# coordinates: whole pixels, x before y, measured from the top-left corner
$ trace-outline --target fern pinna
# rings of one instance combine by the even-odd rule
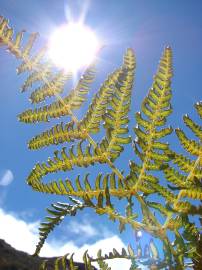
[[[190,215],[201,215],[202,211],[201,205],[192,201],[202,200],[202,165],[201,126],[193,121],[188,115],[184,116],[184,121],[187,127],[191,129],[197,139],[192,140],[187,137],[183,130],[176,128],[176,134],[180,143],[189,155],[175,153],[164,139],[174,131],[167,123],[167,118],[172,112],[171,102],[172,52],[171,47],[166,47],[161,58],[157,72],[153,79],[153,83],[141,105],[141,111],[136,113],[135,117],[137,125],[134,129],[135,135],[132,139],[129,135],[129,115],[136,62],[133,49],[126,49],[122,64],[108,76],[96,93],[82,119],[77,119],[74,114],[74,110],[78,110],[87,99],[87,95],[95,78],[96,62],[88,66],[74,88],[70,90],[67,96],[60,96],[72,74],[63,70],[55,71],[55,67],[46,57],[47,47],[43,47],[33,56],[31,50],[37,37],[37,33],[31,34],[27,44],[22,46],[23,31],[13,35],[13,29],[9,27],[8,22],[5,18],[1,17],[0,26],[0,42],[5,48],[23,62],[17,70],[19,74],[25,72],[29,74],[22,87],[22,93],[33,87],[30,98],[33,108],[26,110],[19,115],[19,120],[26,123],[48,122],[53,118],[63,117],[63,121],[35,136],[28,143],[28,147],[33,150],[53,145],[58,145],[58,150],[45,162],[36,164],[27,178],[27,182],[34,190],[45,193],[64,195],[70,200],[66,203],[56,203],[46,210],[49,215],[41,224],[39,230],[39,241],[34,255],[38,255],[48,235],[67,215],[74,216],[81,210],[92,207],[98,215],[106,214],[113,221],[118,221],[120,232],[124,231],[126,225],[130,225],[135,230],[145,231],[162,241],[164,256],[160,259],[156,248],[152,241],[150,245],[153,261],[153,269],[162,269],[166,267],[170,269],[184,269],[187,265],[186,259],[189,258],[199,265],[200,261],[200,234],[199,229],[195,223],[191,222]],[[107,164],[110,170],[108,174],[100,173],[95,178],[88,174],[71,179],[52,181],[44,183],[44,177],[55,172],[72,170],[76,167],[87,167],[96,164]],[[132,263],[131,269],[137,269],[138,256],[129,244],[128,250],[123,249],[120,254],[115,248],[109,255],[102,256],[99,250],[96,258],[91,257],[86,251],[83,258],[86,269],[92,269],[92,262],[98,262],[100,269],[110,269],[104,260],[116,258],[130,259]],[[114,163],[124,150],[125,145],[133,147],[134,155],[128,162],[129,168],[129,174],[124,174]],[[126,199],[125,216],[121,213],[114,203],[114,198]],[[103,138],[99,141],[94,141],[93,136],[101,131],[101,124],[105,133]],[[63,258],[56,260],[55,269],[62,265],[66,268],[66,254]],[[51,97],[56,99],[52,102],[40,107],[39,103]],[[202,103],[198,102],[195,106],[200,117],[202,117]],[[75,269],[72,255],[67,265],[71,269]],[[69,147],[59,147],[59,144],[72,143]],[[161,197],[160,202],[154,200],[155,194]],[[141,209],[142,214],[138,216],[137,207]],[[171,233],[175,240],[171,243]]]

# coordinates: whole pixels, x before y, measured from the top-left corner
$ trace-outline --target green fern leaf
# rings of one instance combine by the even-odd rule
[[[181,193],[181,197],[188,197],[192,199],[202,200],[202,188],[193,189],[193,188],[191,189],[181,190],[180,195]]]
[[[135,152],[141,160],[143,165],[137,174],[136,173],[137,179],[134,186],[135,190],[140,189],[144,181],[149,182],[150,180],[145,177],[145,172],[151,170],[159,170],[161,166],[169,161],[170,157],[166,153],[167,148],[168,150],[168,145],[158,140],[168,135],[172,132],[172,128],[169,127],[158,129],[166,123],[166,119],[172,111],[170,103],[171,95],[170,80],[172,76],[172,51],[168,46],[165,50],[161,59],[157,73],[154,77],[154,81],[152,86],[147,96],[144,100],[142,104],[142,113],[136,113],[136,120],[138,125],[134,129],[137,136],[133,147]]]
[[[40,81],[43,81],[43,78],[50,78],[51,72],[51,67],[50,63],[40,63],[38,70],[35,70],[32,72],[30,74],[27,78],[23,84],[21,88],[21,91],[24,92],[28,90],[28,88],[32,87],[33,84]],[[43,72],[40,71],[43,70]],[[46,49],[45,47],[44,50]],[[39,60],[38,61],[39,63]]]
[[[65,146],[60,153],[60,159],[59,156],[59,152],[55,150],[53,159],[48,159],[47,163],[45,163],[39,164],[38,162],[31,172],[27,179],[28,184],[34,185],[34,182],[36,182],[42,178],[44,176],[50,173],[53,173],[62,170],[62,171],[73,170],[71,169],[75,166],[83,167],[82,166],[86,167],[93,164],[98,162],[101,163],[107,163],[107,159],[106,156],[101,153],[100,152],[98,148],[94,149],[93,151],[89,152],[89,155],[84,154],[82,150],[82,146],[80,142],[77,146],[76,154],[74,148],[76,147],[72,146],[69,151],[69,157],[67,154],[65,150]]]
[[[188,184],[185,183],[186,179],[186,176],[185,176],[181,174],[176,170],[170,167],[169,167],[165,169],[164,172],[167,180],[174,184],[178,187],[184,187]]]
[[[188,152],[193,155],[198,156],[199,156],[201,152],[202,154],[202,145],[193,140],[190,140],[188,139],[183,131],[179,129],[178,130],[177,128],[176,133],[181,144],[187,151]]]
[[[114,86],[121,71],[120,69],[116,69],[112,74],[108,76],[107,80],[105,80],[105,81],[99,90],[99,93],[95,95],[90,106],[88,111],[84,117],[80,122],[78,125],[78,128],[81,129],[85,130],[89,133],[97,133],[99,130],[101,120],[102,122],[102,117],[106,109],[109,100],[114,90]]]
[[[190,158],[183,156],[185,155],[178,154],[173,151],[170,151],[169,149],[168,155],[170,155],[172,159],[172,162],[178,166],[183,172],[188,173],[192,172],[192,176],[191,174],[188,179],[189,181],[193,181],[195,179],[193,178],[201,179],[202,175],[202,171],[198,168],[195,165],[195,161],[190,159]]]
[[[56,96],[56,98],[58,94],[62,93],[64,89],[64,85],[71,77],[72,76],[71,73],[67,74],[69,73],[65,74],[64,72],[58,72],[53,78],[52,80],[46,83],[41,87],[40,87],[33,91],[30,97],[30,100],[33,104],[41,102],[45,100],[45,98],[53,96]]]
[[[170,209],[167,208],[162,205],[162,204],[154,202],[147,202],[148,206],[157,210],[163,215],[166,216],[168,216],[169,212],[170,214]]]
[[[106,151],[111,153],[111,160],[114,161],[120,154],[123,150],[122,145],[130,143],[131,139],[130,137],[124,137],[128,132],[127,126],[122,126],[128,123],[128,113],[130,108],[130,104],[133,82],[135,66],[135,58],[133,53],[130,49],[126,52],[124,60],[125,60],[123,66],[122,71],[119,76],[117,83],[115,86],[115,90],[112,96],[112,98],[109,104],[110,108],[108,108],[104,116],[104,122],[105,120],[104,126],[107,131],[107,134],[100,144],[100,148]]]
[[[62,203],[52,204],[52,208],[54,209],[47,209],[48,213],[52,215],[50,217],[46,217],[46,222],[42,222],[40,225],[39,230],[40,239],[36,247],[36,249],[34,255],[38,255],[40,251],[43,246],[45,241],[49,234],[54,228],[56,226],[62,222],[63,218],[67,215],[75,215],[78,210],[83,210],[84,206],[85,207],[83,203],[78,202],[77,204],[73,205],[68,204],[66,203]]]
[[[166,199],[166,201],[171,202],[169,203],[173,203],[176,198],[176,196],[174,194],[164,187],[156,183],[150,183],[150,185],[154,188],[157,193]]]
[[[202,140],[202,127],[197,124],[190,118],[188,117],[190,116],[186,115],[183,117],[184,123],[185,123],[187,127],[189,127],[196,136],[197,137],[201,140]]]
[[[74,89],[70,91],[69,95],[56,101],[49,105],[32,110],[32,109],[27,110],[19,115],[19,120],[28,123],[38,122],[43,121],[47,121],[51,118],[57,118],[66,115],[70,115],[72,110],[78,109],[86,99],[86,96],[90,89],[90,86],[93,81],[95,77],[95,63],[92,63],[86,70],[83,75]],[[71,74],[64,74],[60,71],[52,80],[45,83],[43,87],[36,90],[32,94],[31,99],[35,102],[39,102],[43,100],[47,96],[56,95],[62,91],[65,83],[71,78]]]

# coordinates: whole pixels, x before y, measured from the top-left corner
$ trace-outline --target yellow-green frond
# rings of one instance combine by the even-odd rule
[[[79,201],[74,200],[75,204],[72,205],[67,203],[61,203],[57,202],[56,204],[52,204],[52,208],[51,209],[47,208],[47,211],[50,216],[46,217],[44,222],[41,223],[39,229],[39,241],[36,247],[36,249],[34,255],[38,255],[40,251],[43,246],[45,241],[49,234],[54,228],[56,226],[60,224],[64,218],[64,217],[68,215],[72,216],[76,215],[76,214],[78,210],[82,210],[86,206]]]
[[[162,205],[162,204],[154,202],[148,202],[148,204],[147,202],[148,206],[159,211],[162,215],[167,216],[168,216],[169,212],[170,214],[170,209],[167,208]]]
[[[57,98],[57,95],[63,92],[65,83],[71,78],[72,74],[71,73],[67,74],[69,73],[65,74],[62,70],[62,72],[58,72],[52,79],[53,80],[49,81],[32,92],[31,97],[30,95],[30,100],[33,104],[38,103],[44,101],[47,97],[56,96]]]
[[[189,215],[197,215],[201,216],[202,214],[202,207],[201,205],[197,206],[194,205],[187,201],[181,201],[177,202],[174,206],[174,210],[178,212],[179,213],[181,213]]]
[[[30,71],[35,69],[38,68],[39,64],[40,61],[46,52],[46,48],[45,47],[41,48],[37,54],[33,57],[31,55],[31,51],[33,47],[38,36],[38,33],[31,33],[29,37],[27,42],[23,47],[22,44],[23,34],[25,31],[18,32],[15,36],[13,35],[14,31],[8,24],[8,20],[1,16],[0,21],[0,36],[1,44],[7,47],[8,51],[14,55],[17,58],[22,60],[22,64],[19,66],[17,70],[18,74],[23,72],[26,71]]]
[[[28,146],[31,150],[34,150],[54,144],[57,145],[64,142],[68,142],[76,140],[82,140],[86,139],[88,134],[82,130],[75,127],[74,123],[72,122],[65,124],[64,125],[62,121],[61,123],[54,126],[50,129],[36,136],[29,141]]]
[[[176,185],[178,187],[182,187],[180,188],[187,186],[186,180],[186,176],[179,173],[178,171],[171,167],[169,167],[165,169],[164,172],[167,180],[172,183]]]
[[[66,149],[64,146],[61,152],[57,151],[54,152],[54,156],[52,159],[48,159],[47,163],[40,163],[42,164],[37,163],[35,167],[32,170],[30,174],[27,179],[28,184],[31,184],[39,180],[44,176],[50,173],[54,173],[60,171],[65,171],[72,170],[74,166],[85,167],[92,165],[96,163],[107,163],[107,159],[106,155],[103,155],[103,154],[98,147],[92,150],[92,146],[91,145],[87,146],[83,151],[82,146],[82,144],[78,142],[77,147],[73,146],[69,149],[69,154],[67,154]]]
[[[17,68],[17,74],[20,74],[27,71],[31,72],[33,70],[40,72],[43,77],[45,76],[45,67],[43,62],[41,61],[45,55],[47,51],[47,46],[45,46],[40,49],[39,50],[35,55],[31,57],[29,54],[23,54],[23,61],[21,65]]]
[[[16,34],[16,37],[13,36],[14,31],[12,27],[11,29],[8,24],[8,20],[3,17],[1,17],[0,20],[0,37],[1,43],[7,47],[9,51],[13,54],[18,58],[20,58],[23,60],[28,57],[35,41],[38,35],[38,33],[33,33],[31,34],[27,43],[24,47],[25,48],[21,48],[21,43],[24,31],[22,31]]]
[[[165,198],[165,200],[171,203],[173,203],[176,198],[176,195],[175,195],[170,191],[166,188],[156,183],[150,183],[150,184],[155,190],[158,194]]]
[[[184,122],[186,125],[186,126],[190,128],[197,138],[198,137],[202,142],[202,126],[201,126],[197,124],[190,118],[188,117],[190,116],[186,115],[183,118]]]
[[[27,78],[23,84],[21,88],[21,91],[24,92],[35,83],[43,80],[44,77],[48,79],[50,79],[49,78],[51,74],[51,65],[48,63],[41,63],[40,66],[36,72],[36,70],[30,73],[30,74]],[[43,70],[43,72],[40,71]]]
[[[199,188],[194,188],[184,189],[180,191],[181,198],[182,197],[187,197],[191,199],[202,200],[202,188],[197,187]]]
[[[102,117],[105,112],[106,109],[109,101],[113,92],[114,92],[115,85],[117,81],[118,77],[121,72],[121,70],[120,69],[116,69],[112,74],[110,74],[100,88],[98,92],[94,97],[84,118],[79,122],[78,127],[79,128],[83,130],[85,130],[89,133],[96,133],[99,131],[100,125],[101,120],[102,122]]]
[[[190,140],[188,139],[183,131],[179,129],[176,129],[176,133],[181,144],[186,150],[188,152],[192,155],[198,156],[202,155],[202,144],[199,143],[193,140]]]
[[[128,115],[130,108],[131,97],[133,85],[135,66],[135,57],[131,50],[128,50],[124,59],[124,65],[116,83],[114,92],[108,106],[109,106],[106,112],[103,117],[104,121],[104,127],[106,130],[106,136],[100,144],[100,148],[105,151],[110,152],[111,160],[115,160],[120,154],[123,150],[123,145],[131,142],[130,136],[126,136],[128,132],[128,128],[126,124],[129,122]]]
[[[106,189],[108,189],[108,193],[112,196],[116,197],[120,199],[126,197],[129,193],[128,187],[124,185],[121,179],[117,177],[113,174],[108,174],[103,176],[102,174],[98,174],[98,175],[92,182],[92,175],[90,178],[87,173],[82,180],[78,175],[74,181],[67,179],[63,182],[60,178],[58,181],[52,181],[48,183],[43,183],[39,180],[35,180],[30,183],[35,191],[51,194],[64,195],[72,196],[80,198],[84,198],[87,194],[90,200],[94,198],[98,199],[99,194],[102,192],[104,199],[106,195]]]
[[[133,146],[135,152],[140,159],[143,165],[138,173],[136,182],[134,186],[136,190],[142,185],[144,181],[149,182],[149,178],[144,177],[146,171],[153,170],[160,170],[162,166],[168,162],[170,158],[166,153],[169,144],[159,141],[164,137],[172,133],[172,127],[167,127],[161,128],[165,125],[167,117],[169,116],[172,111],[170,102],[172,95],[171,89],[172,65],[172,52],[170,47],[167,47],[164,51],[163,55],[160,61],[159,67],[155,76],[154,77],[154,81],[150,90],[147,96],[142,103],[141,112],[136,113],[136,117],[137,125],[134,129],[136,136]]]
[[[95,62],[88,67],[79,81],[75,88],[73,88],[67,96],[63,98],[57,96],[58,92],[54,90],[56,88],[52,87],[52,84],[53,83],[59,91],[62,91],[62,87],[64,86],[65,82],[71,78],[71,74],[58,73],[53,80],[52,78],[52,83],[45,84],[42,88],[40,88],[38,93],[36,99],[39,101],[46,97],[46,94],[51,96],[52,94],[55,95],[58,100],[50,104],[39,108],[27,110],[19,115],[19,120],[26,123],[30,123],[43,121],[47,121],[51,118],[56,118],[67,115],[71,114],[73,110],[80,108],[80,107],[86,99],[86,95],[87,95],[90,89],[91,84],[95,78]],[[42,92],[39,91],[42,89]]]
[[[196,160],[192,160],[189,158],[181,154],[178,154],[173,151],[170,151],[169,149],[168,154],[171,158],[173,163],[177,165],[179,168],[181,170],[189,175],[188,179],[186,180],[193,181],[195,178],[200,179],[201,179],[202,175],[202,171],[200,170],[199,166],[196,166]]]

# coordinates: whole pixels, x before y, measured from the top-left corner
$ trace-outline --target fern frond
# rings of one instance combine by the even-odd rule
[[[66,81],[70,80],[72,76],[72,74],[70,73],[65,74],[62,70],[62,72],[60,71],[53,77],[51,81],[49,81],[40,87],[33,91],[30,97],[30,100],[32,104],[35,104],[43,101],[48,97],[54,96],[59,94],[63,92]]]
[[[66,141],[71,141],[77,139],[86,139],[90,133],[94,133],[99,131],[99,127],[104,113],[108,104],[108,102],[114,90],[116,82],[121,73],[121,69],[117,69],[110,75],[101,87],[99,92],[94,98],[91,105],[89,110],[84,118],[77,125],[74,129],[71,124],[62,125],[64,124],[54,126],[51,130],[48,130],[37,136],[32,139],[29,144],[30,149],[37,149],[41,147],[47,146],[51,144],[55,144],[62,143]],[[41,119],[47,119],[48,114],[50,114],[49,117],[60,117],[60,109],[62,112],[62,108],[58,108],[59,113],[56,112],[57,104],[63,106],[60,101],[59,101],[52,104],[48,107],[44,107],[44,110],[39,109],[38,114],[34,120],[37,121]],[[30,115],[27,117],[31,117],[33,111],[26,111]],[[71,98],[67,101],[71,100],[73,106],[75,100]],[[66,103],[66,99],[62,100]],[[70,125],[72,128],[69,129]],[[33,118],[30,119],[33,121]],[[92,70],[91,75],[92,77]]]
[[[79,267],[75,266],[74,262],[73,257],[74,254],[72,254],[69,260],[69,265],[68,266],[70,270],[78,270],[78,268]]]
[[[168,155],[172,158],[172,162],[178,166],[183,172],[188,173],[192,172],[188,179],[189,181],[193,181],[195,178],[200,179],[201,179],[202,175],[202,171],[194,165],[196,161],[190,159],[190,158],[183,156],[185,155],[175,153],[174,151],[169,150]]]
[[[35,251],[34,255],[38,255],[40,251],[43,246],[45,241],[49,234],[54,228],[56,226],[60,224],[64,218],[64,217],[68,215],[72,216],[76,215],[77,211],[80,210],[84,210],[82,209],[86,206],[85,205],[78,201],[77,202],[76,204],[72,205],[65,203],[60,203],[52,204],[52,209],[47,208],[47,211],[51,216],[45,218],[46,222],[43,222],[40,224],[39,231],[40,238]]]
[[[181,144],[187,151],[188,152],[192,155],[199,156],[202,152],[202,145],[193,140],[190,140],[188,139],[183,131],[179,129],[176,129],[176,133]]]
[[[47,193],[51,194],[64,195],[72,196],[82,198],[86,197],[87,194],[90,199],[94,198],[98,199],[99,194],[102,192],[104,199],[106,196],[106,188],[108,188],[109,194],[120,199],[124,198],[132,192],[124,185],[122,180],[113,173],[105,175],[99,174],[93,182],[94,186],[93,187],[90,180],[89,182],[89,174],[86,174],[81,181],[80,176],[77,176],[74,182],[68,179],[64,181],[60,179],[56,182],[57,181],[52,181],[46,184],[38,180],[31,183],[33,189],[39,192]]]
[[[24,30],[18,33],[17,34],[15,39],[13,36],[13,29],[9,27],[8,22],[8,20],[2,17],[1,16],[0,27],[0,35],[1,43],[6,46],[7,46],[8,50],[18,58],[25,58],[30,55],[29,54],[38,35],[38,33],[33,33],[31,34],[27,43],[24,47],[25,48],[21,49],[21,44],[20,44],[22,40]]]
[[[95,209],[96,213],[100,215],[107,214],[110,220],[115,221],[116,219],[119,223],[119,230],[121,234],[125,229],[125,227],[127,224],[131,226],[132,229],[137,230],[145,230],[148,232],[153,233],[157,230],[156,226],[147,226],[147,224],[139,222],[134,219],[138,219],[138,214],[134,214],[134,215],[130,217],[124,216],[117,212],[114,208],[110,201],[110,197],[109,190],[105,188],[105,199],[102,192],[100,192],[100,193],[97,200],[97,204],[96,205],[91,202],[93,201],[89,201],[88,203],[90,207],[92,207]],[[86,201],[84,200],[86,204],[88,202]],[[87,195],[88,200],[89,200],[88,196]]]
[[[139,173],[138,174],[138,179],[134,187],[136,190],[140,188],[145,179],[144,175],[146,174],[146,171],[153,170],[158,170],[161,168],[162,164],[167,163],[170,159],[168,155],[166,155],[166,151],[168,148],[167,144],[159,141],[159,140],[172,132],[172,128],[168,127],[159,129],[166,123],[166,119],[172,111],[170,101],[172,95],[170,86],[172,74],[172,52],[170,47],[167,47],[164,52],[160,62],[158,70],[156,75],[155,75],[153,84],[147,96],[144,100],[142,104],[142,113],[137,113],[136,116],[137,126],[134,130],[137,136],[137,137],[134,143],[134,150],[141,160],[143,164]],[[145,181],[149,182],[149,179]]]
[[[106,109],[109,101],[113,92],[114,92],[114,88],[117,80],[121,72],[121,68],[117,69],[111,74],[108,77],[105,81],[100,88],[98,93],[95,95],[89,108],[86,114],[82,120],[78,123],[78,128],[81,129],[85,130],[89,133],[97,133],[99,130],[101,120],[102,122],[102,117],[105,112]]]
[[[191,204],[190,202],[186,201],[180,201],[174,204],[174,210],[180,213],[188,214],[193,215],[202,215],[202,207],[201,205],[197,206]]]
[[[171,203],[175,202],[174,201],[177,197],[171,192],[166,188],[156,183],[150,183],[150,184],[155,190],[158,194],[165,198],[165,200]]]
[[[47,268],[46,269],[47,261],[48,260],[43,260],[43,261],[40,265],[40,266],[39,270],[46,270]]]
[[[31,72],[33,70],[40,72],[43,77],[45,76],[45,72],[46,68],[45,68],[44,64],[41,63],[41,61],[45,55],[47,51],[47,46],[43,46],[34,56],[31,56],[30,53],[26,54],[23,53],[22,57],[23,61],[21,65],[17,68],[17,73],[18,75],[22,73],[27,71]],[[34,44],[34,38],[36,39],[35,37],[31,35],[32,43],[33,41],[32,47]],[[31,52],[31,47],[30,50]],[[34,34],[35,36],[35,33]]]
[[[122,258],[123,259],[135,260],[137,256],[136,257],[135,252],[131,246],[132,245],[128,245],[127,250],[124,248],[123,247],[121,253],[119,252],[114,248],[113,248],[112,252],[110,252],[107,254],[102,255],[102,249],[98,250],[97,255],[97,257],[95,258],[90,257],[90,261],[93,262],[98,262],[99,266],[100,266],[99,262],[104,262],[105,260],[114,259]]]
[[[165,169],[164,172],[165,175],[167,180],[172,183],[176,185],[178,187],[186,187],[187,183],[186,182],[186,176],[183,175],[178,172],[178,171],[171,167],[169,167]]]
[[[43,121],[47,121],[51,118],[56,118],[67,115],[71,115],[72,111],[79,108],[86,99],[86,95],[88,94],[91,85],[95,78],[95,63],[92,63],[86,70],[83,75],[74,89],[70,91],[69,95],[56,101],[49,105],[32,110],[32,109],[27,110],[19,115],[19,120],[26,123],[30,123]],[[65,82],[71,78],[71,74],[64,74],[60,72],[53,78],[51,82],[46,83],[43,87],[36,91],[34,95],[34,100],[35,98],[40,102],[46,95],[54,95],[58,94],[57,90],[53,87],[52,83],[57,87],[59,86],[59,91],[60,91]],[[36,93],[36,97],[35,96]]]
[[[148,206],[157,210],[162,214],[165,216],[166,216],[170,213],[170,209],[167,208],[162,205],[162,204],[154,202],[147,202],[147,204]]]
[[[76,140],[74,139],[81,140],[85,140],[87,135],[86,134],[86,133],[79,129],[75,127],[74,122],[70,122],[67,124],[63,124],[63,122],[61,122],[61,123],[54,126],[50,129],[36,136],[29,141],[28,144],[29,149],[34,150],[36,150],[40,148],[48,146],[51,144],[56,144],[56,145],[63,142],[70,142]]]
[[[118,78],[112,98],[109,104],[109,107],[103,117],[104,121],[104,127],[107,134],[100,144],[100,148],[110,153],[111,159],[113,161],[118,157],[123,150],[123,144],[129,144],[132,138],[124,136],[128,133],[128,129],[126,125],[129,121],[128,119],[128,115],[130,108],[131,95],[132,91],[134,75],[135,65],[135,57],[132,50],[128,49],[125,55],[123,67],[122,72]]]
[[[197,188],[193,189],[195,188],[184,189],[180,191],[182,199],[184,197],[189,197],[187,198],[193,199],[202,200],[202,188],[198,188],[200,187]]]
[[[41,69],[43,69],[43,72],[36,70],[30,73],[30,74],[27,78],[23,84],[21,88],[21,91],[24,92],[28,90],[28,88],[32,87],[33,84],[39,81],[42,81],[44,77],[49,78],[51,74],[51,65],[48,63],[41,63],[40,66]]]
[[[53,172],[72,170],[74,166],[85,167],[92,165],[95,163],[107,163],[107,157],[101,153],[100,149],[98,148],[92,150],[92,148],[91,144],[85,148],[85,152],[83,152],[82,147],[82,143],[78,143],[76,149],[76,153],[75,150],[75,146],[72,146],[69,150],[69,155],[67,155],[65,146],[63,147],[61,152],[57,151],[54,152],[54,156],[53,159],[48,159],[47,163],[45,163],[39,164],[38,162],[31,172],[27,179],[28,184],[31,184],[39,180],[44,176],[50,173],[55,173]]]
[[[130,169],[130,173],[124,180],[125,185],[129,188],[128,189],[132,191],[134,187],[138,180],[138,176],[141,170],[141,166],[138,166],[135,162],[131,161],[129,163]],[[139,190],[145,194],[146,195],[154,193],[155,191],[149,184],[149,183],[146,184],[147,179],[148,181],[149,182],[158,183],[158,179],[152,175],[149,174],[145,172],[142,176],[142,178],[144,181],[141,185],[140,187],[139,185]]]
[[[79,122],[78,127],[81,129],[85,130],[89,133],[96,133],[99,131],[100,125],[109,102],[116,89],[118,79],[122,76],[125,68],[132,69],[134,70],[135,66],[134,56],[132,52],[132,50],[128,50],[125,55],[124,58],[124,62],[121,68],[117,69],[111,74],[108,77],[102,85],[99,90],[98,94],[95,95],[90,106],[88,111],[82,120]]]
[[[110,268],[107,263],[100,258],[100,259],[97,260],[97,262],[100,268],[100,270],[111,270],[111,266]]]
[[[23,60],[22,64],[18,67],[17,72],[18,74],[26,71],[30,71],[35,69],[39,69],[43,75],[43,71],[40,67],[40,61],[46,52],[46,46],[45,46],[39,50],[39,51],[35,56],[31,57],[31,51],[34,44],[38,35],[38,33],[33,33],[30,35],[28,40],[26,44],[22,48],[21,41],[22,43],[23,34],[25,31],[18,32],[14,38],[13,34],[14,30],[8,24],[8,20],[3,17],[1,17],[0,22],[0,36],[1,44],[7,47],[8,51],[10,51],[17,58]]]
[[[186,224],[184,221],[184,218],[181,216],[176,216],[175,218],[171,218],[168,223],[167,226],[167,228],[173,231],[178,230]]]
[[[197,138],[198,137],[201,141],[202,139],[202,127],[196,123],[190,118],[188,117],[190,116],[186,115],[183,118],[184,122],[186,125],[186,126],[190,128]]]
[[[190,223],[187,219],[187,221],[185,225],[183,234],[182,234],[185,239],[189,241],[197,242],[199,239],[200,238],[200,234],[194,223]]]
[[[197,159],[193,160],[183,155],[178,154],[173,151],[169,150],[167,151],[169,156],[172,158],[172,162],[177,165],[183,174],[179,173],[176,169],[174,169],[170,166],[164,170],[165,175],[167,179],[177,185],[180,189],[177,200],[174,204],[174,208],[176,209],[176,205],[179,204],[180,198],[187,197],[194,199],[201,199],[201,180],[202,176],[201,163],[202,154],[201,135],[201,126],[198,125],[186,115],[183,118],[186,125],[192,130],[196,137],[199,137],[199,142],[192,140],[188,139],[183,131],[179,129],[176,130],[176,133],[181,145],[189,154],[197,157]],[[187,202],[184,212],[197,213],[198,209]],[[182,210],[182,208],[177,207],[178,210]]]

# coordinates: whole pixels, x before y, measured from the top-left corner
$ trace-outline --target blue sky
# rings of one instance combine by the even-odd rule
[[[100,56],[101,60],[98,66],[98,75],[95,85],[98,89],[101,82],[105,79],[105,75],[119,65],[120,65],[125,48],[131,47],[135,50],[137,61],[137,67],[134,93],[132,102],[131,127],[135,125],[133,114],[138,111],[142,100],[151,85],[153,76],[155,72],[164,47],[169,44],[173,50],[174,76],[172,85],[174,114],[170,118],[170,125],[182,127],[182,115],[187,113],[195,119],[196,115],[193,108],[193,104],[201,99],[202,41],[202,22],[201,17],[202,1],[190,1],[175,0],[165,1],[158,0],[98,1],[63,1],[37,0],[33,1],[17,0],[0,0],[0,13],[10,20],[10,24],[18,31],[25,28],[28,33],[38,31],[41,35],[41,43],[46,40],[55,27],[59,26],[66,21],[67,9],[71,11],[74,18],[79,18],[84,4],[88,6],[84,22],[91,27],[104,42],[106,46]],[[46,160],[48,156],[52,156],[53,148],[32,152],[27,149],[26,142],[38,132],[44,126],[26,125],[17,121],[17,114],[30,107],[27,96],[20,93],[19,89],[25,77],[16,75],[16,69],[18,62],[2,48],[0,48],[0,78],[1,82],[0,99],[1,103],[0,108],[1,121],[0,144],[1,153],[0,158],[0,176],[2,181],[6,174],[9,184],[0,186],[0,206],[3,212],[1,223],[6,214],[14,215],[17,221],[23,220],[29,224],[43,219],[46,207],[61,198],[54,196],[49,196],[34,192],[26,184],[25,180],[31,169],[36,162]],[[104,217],[96,217],[91,211],[81,213],[75,218],[75,222],[86,225],[89,235],[87,239],[82,237],[82,227],[74,236],[68,225],[68,220],[49,238],[53,240],[56,235],[62,243],[73,240],[75,245],[81,246],[86,242],[93,245],[99,238],[97,230],[101,230],[104,223],[104,228],[100,238],[108,238],[118,234],[117,226],[108,222]],[[131,240],[132,231],[128,231],[121,236],[122,241],[127,245]],[[123,166],[124,155],[117,164]],[[82,112],[77,112],[78,116],[82,116]],[[130,154],[126,153],[125,158]]]

